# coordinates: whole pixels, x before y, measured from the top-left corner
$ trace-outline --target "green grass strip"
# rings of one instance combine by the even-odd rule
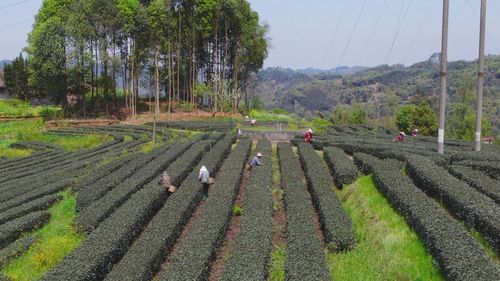
[[[281,281],[285,280],[285,247],[283,243],[282,245],[276,246],[274,248],[271,254],[270,268],[269,272],[268,281]]]
[[[0,123],[0,156],[11,157],[23,157],[28,156],[32,153],[28,150],[22,151],[10,148],[10,144],[20,141],[38,141],[55,144],[60,146],[67,151],[76,151],[82,149],[89,149],[105,143],[111,141],[112,137],[108,135],[102,134],[74,135],[60,135],[43,132],[45,131],[44,124],[42,119],[30,119],[24,120]]]
[[[270,281],[285,281],[285,258],[286,258],[284,241],[280,241],[279,245],[274,245],[271,253],[271,257],[268,277],[267,280]],[[272,144],[272,166],[273,188],[274,212],[278,212],[283,207],[282,201],[284,193],[280,186],[281,182],[281,176],[279,166],[279,161],[278,157],[276,144]],[[273,233],[278,232],[285,232],[285,225],[280,225],[273,221]],[[277,198],[279,195],[279,199]]]
[[[84,238],[83,234],[77,233],[73,227],[73,223],[76,217],[76,195],[68,191],[60,192],[64,199],[49,209],[51,216],[49,223],[42,228],[31,234],[31,235],[40,237],[37,243],[32,246],[27,253],[16,259],[10,263],[3,269],[3,273],[14,281],[19,280],[27,281],[32,280],[36,280],[43,276],[46,272],[60,261],[63,257],[74,249],[82,242]]]
[[[431,255],[426,252],[425,248],[417,236],[408,226],[402,217],[393,210],[385,198],[377,190],[370,176],[363,176],[352,184],[345,187],[342,191],[338,191],[343,207],[353,220],[358,243],[354,250],[337,254],[329,253],[328,258],[331,272],[334,280],[444,280],[438,269],[434,264]]]

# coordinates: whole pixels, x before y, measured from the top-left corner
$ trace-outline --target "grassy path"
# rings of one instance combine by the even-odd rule
[[[271,257],[268,278],[269,281],[280,281],[285,280],[285,248],[284,239],[286,224],[283,201],[283,191],[281,188],[281,177],[279,167],[279,159],[278,159],[276,143],[272,144],[273,189],[273,198],[274,202],[273,213],[273,249],[271,253]]]
[[[408,226],[402,217],[397,214],[390,206],[386,199],[377,190],[370,176],[363,176],[351,185],[344,187],[343,191],[337,191],[343,206],[349,215],[353,219],[358,243],[353,251],[338,254],[328,253],[328,259],[334,280],[444,280],[434,263],[432,258],[427,252],[417,236]]]
[[[37,280],[52,267],[58,263],[65,255],[75,249],[83,239],[83,235],[76,232],[72,226],[76,215],[76,195],[64,190],[62,200],[50,208],[51,218],[48,224],[33,233],[32,236],[36,236],[40,239],[31,247],[27,253],[16,259],[6,266],[3,271],[5,275],[9,277],[13,280]]]

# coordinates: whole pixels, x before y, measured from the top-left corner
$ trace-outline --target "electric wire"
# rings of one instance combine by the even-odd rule
[[[382,7],[379,12],[377,16],[377,17],[366,42],[363,48],[360,56],[356,64],[359,65],[361,61],[364,56],[366,50],[372,38],[376,28],[377,27],[382,14],[387,3],[387,0],[384,0]]]
[[[417,38],[419,37],[422,30],[423,26],[427,20],[434,6],[437,1],[431,1],[431,5],[428,8],[424,17],[419,26],[415,35],[412,40],[406,53],[402,62],[405,62],[407,59],[410,53]]]
[[[455,21],[460,15],[465,7],[466,3],[467,0],[462,1],[462,5],[456,13],[449,18],[449,25],[452,25]],[[434,53],[439,44],[441,40],[441,33],[436,39],[430,52],[430,53]]]
[[[499,18],[500,16],[500,10],[495,1],[492,1],[494,8],[498,14]]]
[[[11,27],[19,25],[25,23],[29,22],[34,20],[34,18],[32,18],[19,22],[12,24],[6,26],[0,27],[0,30],[5,30]]]
[[[341,15],[334,32],[329,44],[322,63],[321,68],[322,69],[324,68],[325,64],[330,52],[331,48],[332,47],[338,32],[340,26],[342,22],[349,3],[349,0],[346,0],[344,7],[342,11]]]
[[[488,40],[493,46],[496,51],[499,52],[500,50],[498,47],[498,46],[491,36],[490,35],[487,29],[486,32],[486,36]],[[478,20],[480,20],[480,16],[472,5],[469,0],[466,0],[466,1],[470,8],[473,13]]]
[[[403,26],[409,10],[413,2],[413,0],[411,0],[409,3],[409,4],[406,9],[400,24],[399,25],[396,32],[391,44],[391,46],[387,55],[384,61],[384,64],[387,64],[392,54],[393,49],[398,36],[402,26]]]
[[[367,2],[367,0],[365,0],[356,20],[355,24],[350,34],[346,45],[341,56],[337,65],[337,68],[341,67],[340,66],[352,39],[353,35],[355,32],[357,28],[358,24],[363,12]]]
[[[23,3],[30,1],[31,0],[21,0],[23,1],[19,1],[5,6],[0,7],[0,10],[6,9],[12,7],[16,6]]]

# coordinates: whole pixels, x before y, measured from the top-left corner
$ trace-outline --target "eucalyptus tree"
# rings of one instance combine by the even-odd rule
[[[155,114],[160,112],[159,101],[163,91],[168,98],[170,111],[172,101],[190,103],[193,109],[200,103],[199,94],[203,95],[202,102],[214,111],[236,111],[239,105],[241,93],[245,93],[246,82],[252,73],[260,69],[267,54],[267,26],[260,24],[258,14],[253,11],[246,0],[44,0],[28,41],[29,81],[34,91],[63,104],[69,91],[82,99],[84,115],[86,110],[85,102],[87,93],[91,95],[91,108],[104,105],[107,114],[110,106],[117,107],[117,80],[121,78],[121,88],[125,97],[125,106],[136,116],[140,80],[146,75],[142,70],[151,69],[154,77],[154,83],[150,83],[155,92]],[[104,104],[98,99],[102,94]]]

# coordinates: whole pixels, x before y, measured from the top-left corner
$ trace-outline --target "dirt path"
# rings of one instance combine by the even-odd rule
[[[281,183],[279,165],[279,161],[276,148],[276,143],[273,143],[273,184],[272,182],[273,196],[274,208],[272,217],[273,219],[273,234],[272,245],[276,247],[277,246],[284,246],[284,241],[286,230],[286,219],[283,199],[284,193],[283,189],[281,187]]]
[[[219,277],[223,270],[225,263],[230,251],[234,245],[237,237],[241,229],[241,224],[242,216],[236,216],[233,214],[230,221],[222,246],[219,250],[213,263],[211,267],[211,270],[208,281],[216,281]],[[244,172],[239,192],[236,198],[234,205],[242,207],[244,206],[244,201],[246,193],[251,172],[250,170],[244,169]],[[252,152],[254,151],[256,143],[254,139],[252,147]],[[254,153],[250,153],[250,157],[252,157]],[[249,160],[247,158],[247,163]]]

